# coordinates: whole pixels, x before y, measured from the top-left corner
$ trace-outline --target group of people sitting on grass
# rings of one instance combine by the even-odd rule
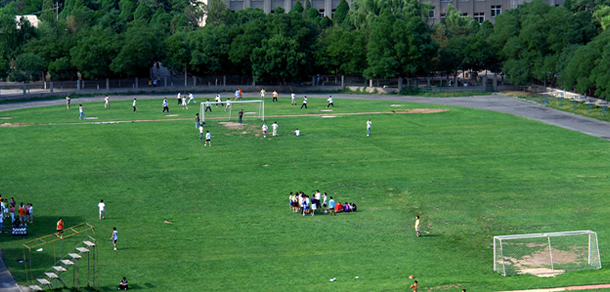
[[[314,217],[316,210],[324,210],[324,214],[330,213],[330,215],[336,215],[336,213],[345,212],[355,212],[357,208],[356,204],[345,202],[346,204],[336,203],[331,195],[330,199],[326,193],[321,194],[317,189],[311,197],[305,194],[301,191],[296,193],[290,192],[289,201],[290,209],[295,213],[299,213],[303,216],[310,214]]]

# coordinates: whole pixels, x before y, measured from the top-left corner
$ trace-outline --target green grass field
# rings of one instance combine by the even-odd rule
[[[333,113],[382,112],[377,114],[341,115],[329,119],[314,115],[274,117],[266,120],[280,124],[278,137],[261,138],[260,121],[247,120],[244,129],[232,129],[210,119],[204,128],[212,133],[212,147],[204,147],[192,119],[200,107],[183,110],[170,98],[171,112],[179,117],[166,117],[161,114],[161,99],[139,101],[139,111],[133,114],[130,101],[112,101],[112,109],[104,110],[102,102],[86,104],[85,114],[100,118],[79,124],[77,104],[69,111],[63,106],[1,112],[12,123],[36,123],[29,127],[0,127],[0,191],[4,198],[33,203],[36,217],[25,240],[0,233],[0,243],[6,263],[17,282],[26,282],[23,266],[16,261],[23,257],[22,242],[53,232],[58,217],[63,217],[68,227],[85,221],[95,226],[99,244],[100,287],[104,291],[114,290],[123,276],[127,276],[131,286],[148,291],[405,291],[412,282],[407,275],[415,275],[422,291],[494,291],[607,283],[610,275],[607,269],[567,273],[550,279],[531,276],[503,277],[492,270],[493,258],[492,239],[494,235],[591,229],[598,232],[603,265],[610,237],[607,187],[610,180],[608,141],[507,114],[445,106],[404,103],[400,109],[425,108],[446,108],[447,112],[424,114],[396,114],[388,101],[336,100]],[[303,191],[309,195],[318,188],[341,202],[356,202],[358,213],[301,217],[289,211],[288,192]],[[279,103],[266,102],[266,115],[293,115],[305,113],[284,99]],[[49,245],[42,254],[33,253],[34,277],[45,271],[53,248]],[[308,113],[324,113],[325,100],[310,98]],[[103,124],[89,122],[190,118],[182,120]],[[107,219],[98,221],[97,204],[103,198],[107,205]],[[413,225],[415,215],[421,215],[423,236],[416,239]],[[114,226],[119,232],[118,251],[113,251],[109,239]],[[366,137],[366,119],[373,120],[372,136]],[[301,138],[290,134],[296,128],[302,129]]]

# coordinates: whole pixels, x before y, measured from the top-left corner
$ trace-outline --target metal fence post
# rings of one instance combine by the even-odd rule
[[[53,93],[53,81],[50,81],[50,85],[49,83],[50,87],[50,93]]]
[[[106,78],[106,90],[109,90],[109,78]]]
[[[138,84],[138,77],[136,77],[135,80],[135,88],[137,89],[139,85]]]

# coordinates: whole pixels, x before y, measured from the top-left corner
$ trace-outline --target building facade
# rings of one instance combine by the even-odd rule
[[[419,0],[422,2],[431,2],[435,8],[429,11],[428,24],[432,25],[440,21],[445,15],[449,3],[458,10],[461,11],[463,16],[471,17],[481,23],[485,20],[489,20],[494,24],[496,16],[507,10],[516,8],[526,2],[530,2],[532,0]],[[250,7],[262,9],[266,13],[274,13],[274,9],[279,6],[284,8],[285,11],[290,11],[298,0],[224,0],[232,11],[243,9]],[[318,9],[322,17],[327,16],[331,19],[340,1],[341,0],[311,0],[312,6]],[[562,4],[564,0],[542,0],[553,6],[558,6]],[[347,0],[347,3],[351,5],[352,0]]]

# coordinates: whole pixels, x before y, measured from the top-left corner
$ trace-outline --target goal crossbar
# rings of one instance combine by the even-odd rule
[[[590,230],[582,230],[580,231],[568,231],[562,232],[540,233],[524,234],[508,235],[494,236],[494,239],[504,240],[509,239],[524,239],[529,238],[552,237],[559,236],[576,235],[580,235],[595,234],[595,232]]]

